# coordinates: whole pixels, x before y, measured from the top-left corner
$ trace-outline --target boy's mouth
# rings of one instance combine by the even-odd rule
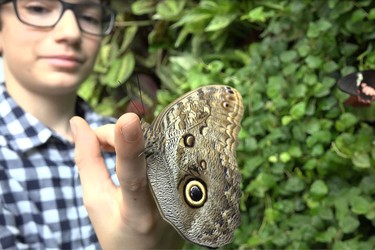
[[[53,66],[59,68],[69,69],[73,69],[81,65],[84,61],[81,57],[73,55],[50,55],[52,56],[48,56],[42,57],[42,59],[47,60],[48,63]]]

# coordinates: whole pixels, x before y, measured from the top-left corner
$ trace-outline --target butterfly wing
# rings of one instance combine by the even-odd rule
[[[184,238],[197,244],[212,247],[219,247],[228,243],[233,240],[233,232],[240,222],[239,202],[241,197],[240,184],[241,178],[236,159],[237,138],[243,113],[242,99],[240,94],[233,88],[221,85],[210,85],[195,90],[181,97],[164,109],[145,132],[146,145],[147,173],[152,191],[162,216],[176,228]]]

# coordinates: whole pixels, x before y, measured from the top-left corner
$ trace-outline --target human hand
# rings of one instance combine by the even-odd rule
[[[84,203],[101,245],[103,249],[119,249],[162,248],[166,247],[171,248],[181,247],[183,241],[176,231],[166,222],[161,217],[148,186],[146,172],[146,165],[144,156],[139,156],[144,149],[144,143],[143,134],[138,116],[130,112],[120,117],[115,125],[107,125],[94,130],[81,118],[77,117],[71,118],[71,127],[73,132],[75,145],[75,160],[79,171],[83,192]],[[116,150],[116,173],[119,180],[120,186],[114,185],[107,170],[101,154],[101,149],[109,151]]]

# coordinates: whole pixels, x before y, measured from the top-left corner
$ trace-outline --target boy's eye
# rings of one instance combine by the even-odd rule
[[[39,4],[30,4],[24,7],[27,12],[31,14],[43,14],[50,13],[53,9],[47,6]]]
[[[100,23],[100,19],[94,16],[86,15],[81,15],[79,18],[83,21],[89,24],[95,25],[99,25]]]
[[[41,6],[31,6],[27,8],[29,12],[38,13],[43,13],[47,12],[47,9]]]

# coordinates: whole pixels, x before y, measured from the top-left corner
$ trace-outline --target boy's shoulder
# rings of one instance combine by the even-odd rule
[[[46,143],[53,136],[63,141],[64,139],[60,137],[52,130],[46,126],[31,114],[23,110],[7,92],[3,82],[0,86],[0,147],[6,147],[18,152],[23,153],[29,150],[40,146]],[[91,109],[87,103],[82,99],[78,97],[76,105],[76,115],[78,115],[85,119],[91,127],[95,128],[106,124],[115,123],[116,119],[112,117],[104,116],[97,113]]]

